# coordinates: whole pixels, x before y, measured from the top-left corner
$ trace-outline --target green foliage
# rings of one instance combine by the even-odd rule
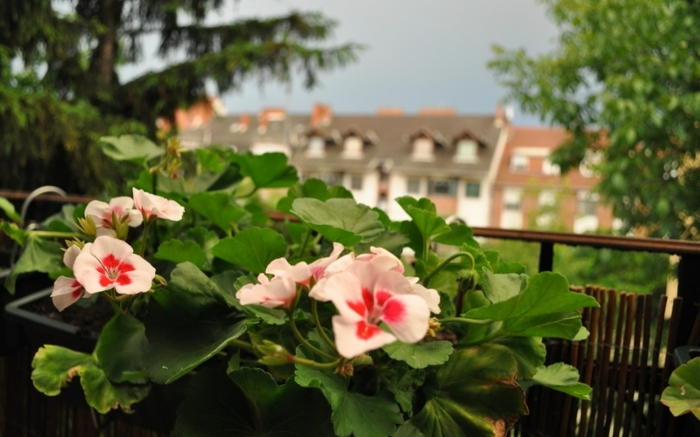
[[[663,392],[661,398],[661,402],[670,408],[671,413],[675,416],[683,415],[689,412],[693,414],[697,419],[700,419],[700,358],[695,358],[678,367],[671,375],[669,379],[669,385]]]
[[[160,116],[173,122],[175,110],[206,100],[206,83],[215,83],[220,94],[237,89],[247,80],[257,77],[260,81],[289,83],[295,73],[302,76],[305,86],[311,88],[317,84],[319,73],[342,67],[354,61],[361,47],[351,43],[333,46],[326,43],[337,23],[317,13],[294,12],[285,16],[267,19],[247,19],[210,26],[205,25],[205,18],[222,10],[227,4],[219,0],[179,0],[164,2],[157,0],[137,0],[129,2],[102,0],[79,0],[70,4],[68,10],[57,1],[29,0],[0,4],[0,137],[3,147],[0,151],[0,187],[27,190],[46,184],[58,185],[70,192],[98,193],[105,189],[114,191],[122,185],[127,165],[110,165],[99,144],[99,138],[105,136],[116,138],[125,133],[147,135],[153,140],[156,136],[156,121]],[[169,64],[160,71],[151,71],[129,81],[120,80],[115,67],[135,63],[142,59],[143,39],[155,33],[160,37],[159,56]],[[291,171],[273,174],[270,181],[256,180],[257,186],[287,186],[296,182]],[[128,159],[106,145],[105,152],[116,158],[128,160],[155,155],[134,150]],[[178,54],[178,63],[170,62],[174,53]]]
[[[226,375],[221,371],[213,369],[205,369],[194,376],[187,386],[185,400],[178,411],[176,426],[176,432],[184,437],[195,437],[203,435],[224,437],[234,435],[244,437],[278,437],[334,436],[329,418],[330,414],[328,405],[318,390],[302,388],[291,379],[282,386],[278,386],[271,376],[261,369],[241,368]]]
[[[37,271],[50,274],[61,270],[62,264],[63,252],[59,243],[38,237],[30,234],[26,239],[21,255],[14,266],[10,274],[5,281],[5,288],[12,294],[14,294],[16,281],[20,274]]]
[[[556,363],[546,367],[540,367],[534,376],[529,380],[521,382],[521,387],[526,388],[535,385],[541,385],[559,391],[563,392],[577,398],[590,401],[592,389],[585,384],[579,382],[579,375],[578,371],[575,367],[562,363]]]
[[[264,272],[268,264],[275,259],[283,257],[286,254],[287,246],[283,236],[271,229],[265,228],[250,228],[237,233],[233,238],[226,238],[222,240],[212,249],[212,253],[217,257],[241,266],[249,270],[254,273],[260,273]]]
[[[0,196],[0,210],[3,211],[6,217],[15,222],[21,222],[21,217],[16,211],[14,205],[5,198]]]
[[[536,57],[530,56],[523,50],[506,50],[497,46],[490,67],[509,90],[509,98],[519,102],[523,109],[568,130],[573,137],[556,152],[554,159],[565,171],[584,162],[602,177],[598,190],[613,207],[615,216],[621,218],[628,229],[640,227],[650,236],[698,239],[700,202],[696,194],[700,183],[700,173],[697,159],[700,111],[700,90],[697,72],[700,67],[700,53],[693,49],[699,45],[700,4],[681,0],[661,1],[611,0],[591,2],[583,0],[546,0],[546,5],[552,18],[561,30],[557,46],[550,54]]]
[[[410,367],[421,369],[431,365],[437,365],[445,363],[453,352],[453,348],[450,342],[446,341],[437,341],[415,344],[408,344],[400,342],[395,342],[384,347],[383,350],[392,358],[401,361],[405,361]]]
[[[365,205],[358,204],[352,199],[333,198],[323,202],[319,200],[306,198],[294,200],[291,211],[312,229],[317,231],[330,241],[338,242],[346,246],[352,246],[362,241],[371,241],[385,230],[379,219],[379,215]]]

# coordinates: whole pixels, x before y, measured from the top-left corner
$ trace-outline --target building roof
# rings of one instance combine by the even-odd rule
[[[483,178],[488,172],[502,127],[495,127],[494,115],[460,115],[433,113],[429,115],[332,115],[315,126],[311,126],[311,116],[306,114],[291,114],[281,121],[266,121],[267,127],[259,130],[261,117],[234,116],[215,118],[198,130],[183,133],[183,143],[187,137],[194,143],[201,138],[200,144],[222,144],[242,151],[249,150],[252,145],[264,143],[290,144],[292,152],[291,162],[303,172],[333,171],[356,172],[372,171],[380,165],[391,168],[392,172],[418,176],[423,175],[450,177]],[[411,158],[413,148],[412,139],[418,134],[435,139],[434,161],[416,161]],[[466,137],[474,138],[479,143],[478,162],[459,162],[454,160],[456,141]],[[362,156],[353,160],[343,154],[343,139],[348,136],[359,136],[363,141]],[[322,136],[326,145],[324,157],[315,157],[304,152],[311,136]]]

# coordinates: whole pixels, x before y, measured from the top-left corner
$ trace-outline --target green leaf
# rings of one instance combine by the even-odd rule
[[[356,437],[386,437],[393,434],[397,425],[404,423],[398,405],[381,395],[369,396],[354,392],[348,391],[349,379],[345,379],[330,371],[308,367],[301,364],[296,364],[295,381],[303,387],[315,387],[320,389],[333,410],[332,418],[335,434],[340,437],[346,437],[352,435]],[[303,352],[297,347],[297,356],[304,357]]]
[[[24,246],[24,241],[29,232],[22,229],[15,223],[4,221],[0,221],[0,229],[5,235],[9,237],[13,240],[20,246]]]
[[[526,273],[526,268],[523,264],[515,262],[500,262],[494,266],[494,273],[503,274],[517,274],[521,275]]]
[[[568,283],[564,277],[556,273],[544,272],[531,277],[527,288],[520,293],[508,299],[486,306],[470,310],[464,315],[469,318],[486,319],[504,322],[501,328],[504,334],[520,336],[531,336],[552,337],[572,339],[579,333],[581,326],[580,314],[578,310],[583,307],[597,307],[598,303],[592,297],[570,291]]]
[[[452,343],[445,341],[440,341],[428,342],[417,344],[408,344],[398,341],[385,346],[383,350],[388,353],[390,357],[396,360],[405,361],[410,367],[421,369],[431,365],[437,365],[445,363],[453,351]]]
[[[518,364],[518,369],[517,376],[518,380],[529,379],[533,377],[544,364],[546,356],[546,348],[540,337],[520,337],[506,336],[495,339],[494,342],[508,348],[513,354]]]
[[[239,232],[234,237],[224,238],[212,249],[212,253],[217,257],[229,262],[245,268],[257,274],[265,271],[268,264],[275,259],[280,258],[285,256],[287,248],[286,242],[283,236],[272,229],[266,228],[258,228],[254,227]]]
[[[210,192],[198,192],[189,197],[189,206],[194,211],[209,219],[226,233],[231,232],[231,223],[236,223],[244,217],[248,212],[234,203],[228,194],[221,192],[212,193]]]
[[[220,241],[219,238],[215,232],[204,227],[198,226],[199,227],[190,228],[187,232],[187,239],[195,242],[203,252],[205,256],[205,261],[203,266],[203,270],[211,270],[214,257],[212,250],[215,245]]]
[[[21,255],[12,269],[10,274],[7,278],[5,284],[6,289],[13,295],[15,291],[15,285],[17,278],[20,274],[37,271],[50,274],[62,269],[63,265],[62,259],[64,254],[59,243],[34,236],[30,233],[26,240],[24,249]]]
[[[298,182],[298,177],[296,169],[292,166],[288,164],[286,155],[282,153],[268,153],[260,155],[254,155],[249,152],[242,155],[235,155],[231,158],[240,165],[242,174],[251,178],[254,184],[256,189],[265,188],[275,188],[288,187]]]
[[[22,221],[21,216],[17,213],[13,204],[4,197],[0,197],[0,210],[2,210],[9,219],[15,222],[19,223]]]
[[[111,158],[117,161],[129,161],[138,163],[145,166],[148,160],[161,156],[165,153],[164,149],[158,146],[147,138],[139,135],[122,135],[118,137],[108,136],[100,138],[100,145],[104,153]]]
[[[478,242],[473,237],[474,232],[472,228],[464,224],[456,223],[450,223],[449,226],[450,230],[446,232],[436,235],[433,239],[433,241],[438,243],[456,246],[461,246],[466,244],[472,247],[478,248],[479,246]]]
[[[175,432],[183,437],[227,437],[231,436],[250,437],[285,437],[334,436],[330,420],[330,409],[326,401],[318,390],[299,387],[292,378],[282,386],[277,385],[270,374],[260,369],[243,368],[233,371],[227,376],[224,372],[214,369],[204,369],[193,376],[186,389],[185,399],[178,410]]]
[[[232,340],[238,338],[246,331],[246,322],[242,314],[229,304],[228,299],[215,283],[191,263],[181,263],[172,272],[169,284],[166,289],[156,291],[149,302],[145,323],[147,337],[150,344],[150,351],[147,357],[147,366],[150,379],[158,383],[170,383],[218,353]]]
[[[206,261],[206,255],[200,246],[196,243],[192,241],[184,241],[173,238],[161,243],[157,251],[154,255],[155,258],[172,262],[176,264],[183,262],[191,262],[199,268],[202,269]]]
[[[413,415],[413,396],[415,391],[418,387],[422,386],[425,380],[425,371],[412,369],[407,366],[395,366],[396,369],[391,378],[392,379],[384,379],[387,389],[393,394],[396,401],[399,405],[404,413],[406,413],[409,417]]]
[[[405,196],[396,199],[396,201],[412,219],[420,231],[424,239],[428,239],[435,235],[451,232],[452,230],[447,224],[444,219],[438,216],[436,212],[435,205],[426,198],[422,198],[419,200],[409,196]]]
[[[346,198],[353,199],[352,193],[341,185],[335,185],[329,188],[322,180],[314,178],[310,178],[301,183],[296,184],[289,189],[286,197],[280,199],[277,205],[277,209],[287,213],[291,212],[293,201],[298,198],[313,198],[321,201],[325,201],[332,198]]]
[[[405,423],[397,429],[395,433],[392,437],[425,437],[425,435],[412,425],[408,423]]]
[[[583,400],[591,400],[592,387],[579,382],[579,371],[574,367],[564,363],[556,363],[546,367],[542,366],[532,378],[521,382],[522,387],[525,388],[535,385],[541,385],[570,395]]]
[[[404,248],[409,242],[409,240],[405,235],[400,232],[392,230],[386,230],[370,242],[363,243],[359,243],[354,246],[353,251],[356,254],[369,253],[371,247],[379,247],[387,250],[399,258]]]
[[[669,379],[669,385],[663,392],[661,398],[661,402],[670,408],[671,413],[675,416],[683,415],[689,412],[695,415],[696,418],[700,419],[700,358],[694,358],[674,370]]]
[[[127,412],[130,410],[130,406],[144,398],[148,393],[150,385],[116,384],[110,381],[95,359],[93,355],[77,352],[59,346],[47,345],[38,350],[32,362],[32,380],[36,389],[49,396],[55,396],[59,394],[62,388],[66,386],[74,376],[78,374],[88,404],[97,410],[100,414],[104,414],[118,407]]]
[[[446,364],[437,371],[437,379],[441,390],[438,395],[428,401],[418,415],[409,421],[428,437],[494,437],[498,428],[507,430],[517,421],[520,415],[528,413],[523,391],[515,381],[517,370],[517,364],[511,352],[503,346],[492,344],[485,344],[475,348],[458,350],[454,352]]]
[[[112,382],[128,382],[143,383],[147,382],[145,366],[145,358],[148,346],[143,323],[132,316],[118,313],[104,326],[95,349],[95,356],[104,372]]]
[[[481,275],[481,282],[484,294],[488,298],[491,303],[496,303],[504,301],[516,296],[527,287],[527,276],[515,274],[495,274],[484,268]]]
[[[322,234],[326,238],[333,242],[338,242],[347,247],[352,246],[362,241],[370,241],[384,231],[384,227],[378,219],[378,214],[365,205],[357,204],[353,199],[330,199],[325,202],[316,199],[305,198],[294,200],[291,212],[298,217],[311,228]]]

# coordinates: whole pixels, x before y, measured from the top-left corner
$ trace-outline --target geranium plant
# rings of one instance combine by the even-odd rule
[[[551,272],[526,276],[522,264],[503,262],[497,253],[482,250],[467,224],[447,224],[428,199],[397,198],[410,220],[393,222],[383,211],[356,203],[348,190],[312,178],[301,182],[283,154],[237,154],[225,149],[199,149],[188,162],[174,138],[163,149],[141,137],[105,138],[105,152],[116,159],[135,161],[142,169],[133,182],[132,197],[119,197],[72,210],[77,222],[66,225],[67,239],[52,296],[60,310],[85,297],[97,296],[112,302],[116,314],[105,326],[92,355],[49,344],[39,349],[33,362],[33,385],[48,395],[57,395],[70,379],[79,377],[88,403],[99,412],[136,409],[153,384],[167,384],[187,376],[186,395],[177,412],[176,434],[184,436],[485,436],[502,435],[528,410],[523,389],[538,383],[588,400],[591,388],[580,383],[575,368],[561,363],[545,367],[544,337],[579,340],[587,336],[578,310],[598,304],[590,297],[570,291],[565,277]],[[265,207],[278,188],[288,188],[272,209]],[[26,234],[27,241],[56,236]],[[55,250],[46,256],[57,261]]]

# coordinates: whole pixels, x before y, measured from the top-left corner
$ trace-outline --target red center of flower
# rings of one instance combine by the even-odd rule
[[[76,280],[75,279],[71,285],[73,289],[71,293],[71,297],[75,299],[79,298],[82,294],[82,287],[80,283]]]
[[[363,340],[366,340],[378,334],[381,330],[380,328],[374,325],[369,324],[364,321],[359,321],[356,326],[357,328],[356,333],[357,337]]]
[[[101,259],[102,266],[97,268],[98,272],[101,274],[99,282],[101,286],[105,287],[115,282],[120,285],[127,285],[132,283],[131,278],[126,274],[135,270],[135,267],[131,264],[124,262],[120,262],[114,255],[110,254]]]

